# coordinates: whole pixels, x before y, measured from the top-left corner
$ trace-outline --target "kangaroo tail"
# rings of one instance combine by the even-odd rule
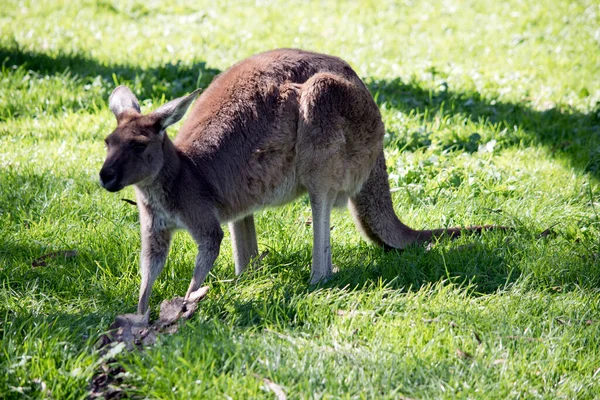
[[[414,230],[402,223],[395,214],[393,208],[384,156],[383,152],[381,152],[371,173],[358,194],[351,198],[349,202],[349,207],[359,230],[369,239],[379,245],[388,248],[403,249],[412,244],[423,243],[442,236],[457,237],[463,232],[478,232],[491,229],[507,229],[503,227],[487,225],[483,226],[475,226],[462,228],[458,227],[428,230]]]

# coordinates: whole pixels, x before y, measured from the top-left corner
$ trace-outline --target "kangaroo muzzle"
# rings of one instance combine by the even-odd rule
[[[120,179],[117,173],[111,168],[103,167],[99,174],[100,178],[100,182],[103,187],[110,192],[116,192],[122,189],[124,187],[120,183]]]

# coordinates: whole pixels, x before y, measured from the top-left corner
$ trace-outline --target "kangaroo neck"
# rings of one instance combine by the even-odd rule
[[[163,140],[163,165],[156,179],[164,188],[165,185],[169,186],[174,182],[176,177],[179,175],[181,168],[181,163],[180,156],[175,146],[165,132]]]
[[[163,165],[156,175],[149,179],[136,185],[137,188],[148,197],[159,199],[163,199],[171,194],[176,184],[177,178],[181,171],[181,163],[180,156],[175,146],[165,132],[162,145],[163,155]]]

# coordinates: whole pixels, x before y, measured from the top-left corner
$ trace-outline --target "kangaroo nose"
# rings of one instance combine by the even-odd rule
[[[114,171],[110,170],[112,169],[103,168],[100,172],[100,179],[103,186],[113,180],[114,180],[115,176]]]
[[[108,168],[103,168],[100,172],[100,177],[101,185],[107,190],[112,192],[120,190],[117,180],[116,173],[112,169]]]

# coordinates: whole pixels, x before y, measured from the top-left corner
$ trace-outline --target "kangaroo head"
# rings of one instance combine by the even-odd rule
[[[146,115],[141,114],[140,107],[137,99],[130,89],[124,86],[119,86],[112,93],[109,99],[109,105],[117,120],[117,127],[105,140],[107,151],[106,159],[100,173],[100,181],[103,187],[109,191],[116,192],[126,186],[152,180],[157,176],[164,164],[163,144],[165,139],[165,131],[167,127],[179,121],[198,94],[199,89],[189,95],[170,101],[156,110]]]

